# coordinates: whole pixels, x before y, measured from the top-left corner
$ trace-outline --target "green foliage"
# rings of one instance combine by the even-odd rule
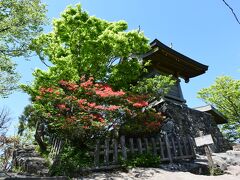
[[[53,160],[52,159],[51,146],[48,146],[46,150],[42,151],[41,147],[38,145],[35,147],[35,151],[40,154],[40,156],[44,158],[46,161],[47,166],[50,167],[52,163]]]
[[[18,134],[21,136],[29,136],[29,133],[32,134],[31,131],[35,128],[37,121],[40,121],[44,119],[44,117],[42,113],[38,110],[37,110],[31,105],[27,105],[24,109],[23,113],[22,114],[19,118]]]
[[[232,78],[227,76],[223,76],[217,78],[214,84],[207,88],[202,89],[198,94],[198,96],[206,102],[212,105],[216,108],[228,119],[228,123],[223,125],[222,131],[226,134],[226,137],[231,141],[235,141],[240,139],[240,80],[235,80]]]
[[[38,88],[41,86],[46,86],[55,84],[62,79],[66,80],[77,81],[83,76],[89,77],[92,76],[97,80],[104,82],[107,82],[112,86],[118,89],[124,89],[128,87],[131,82],[137,79],[140,74],[140,70],[143,68],[138,57],[149,49],[148,41],[142,32],[135,30],[131,31],[127,31],[127,23],[123,21],[114,22],[110,22],[91,16],[90,16],[83,10],[79,4],[74,7],[70,6],[62,13],[60,18],[53,21],[53,31],[47,34],[42,35],[33,41],[31,48],[37,53],[42,60],[48,60],[53,64],[48,71],[37,70],[34,72],[35,82],[33,87]]]
[[[5,135],[8,130],[8,126],[9,126],[12,119],[10,115],[10,111],[6,108],[2,108],[0,111],[0,136],[5,136]]]
[[[168,93],[170,89],[176,82],[173,78],[172,76],[167,76],[159,75],[152,78],[146,78],[141,81],[138,82],[136,86],[132,86],[131,89],[133,92],[141,94],[146,94],[150,97],[160,98]]]
[[[36,131],[35,128],[33,128],[25,127],[24,132],[17,136],[19,139],[19,143],[20,145],[29,144],[34,144],[35,142],[35,137],[34,139],[35,131]]]
[[[159,167],[160,165],[160,156],[153,156],[152,154],[146,153],[142,153],[144,154],[138,154],[134,156],[128,158],[128,160],[124,161],[123,160],[121,161],[122,165],[130,168],[137,167]]]
[[[12,169],[12,172],[17,173],[24,173],[25,172],[23,168],[19,166],[18,167],[14,166]]]
[[[51,168],[50,171],[52,175],[65,175],[70,176],[83,168],[91,167],[93,164],[93,160],[92,158],[86,149],[82,148],[81,149],[79,148],[73,147],[69,144],[67,145],[65,145],[63,149],[59,155],[58,160]]]
[[[108,83],[112,85],[114,88],[119,89],[123,88],[124,90],[129,89],[129,83],[131,83],[134,81],[132,80],[137,80],[140,76],[143,68],[142,64],[139,63],[137,59],[134,59],[130,61],[124,61],[118,64],[114,65],[113,66],[111,69],[111,75],[109,78]]]
[[[6,58],[1,58],[1,52],[0,55],[0,90],[0,97],[6,98],[4,97],[6,97],[10,94],[16,89],[17,89],[17,83],[19,79],[19,75],[15,72],[15,66],[16,66],[10,59]]]
[[[152,108],[151,110],[147,110],[143,113],[144,112],[139,112],[135,114],[134,118],[129,117],[125,118],[127,119],[120,128],[120,133],[121,135],[125,135],[127,137],[142,137],[151,136],[160,132],[161,125],[164,120],[165,117],[160,113],[155,112]]]
[[[211,167],[213,168],[209,168],[209,171],[210,175],[217,176],[225,174],[224,173],[220,168],[216,167]]]
[[[46,21],[45,11],[46,13],[45,5],[42,4],[40,0],[1,0],[0,3],[0,78],[0,96],[5,97],[17,88],[16,84],[19,78],[19,77],[15,71],[15,65],[10,58],[22,56],[27,57],[30,53],[29,49],[29,45],[34,38],[42,32],[42,26]]]

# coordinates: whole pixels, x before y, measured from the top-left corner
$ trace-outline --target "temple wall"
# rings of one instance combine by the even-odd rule
[[[228,141],[224,139],[222,134],[217,126],[217,125],[213,119],[212,115],[211,115],[207,113],[198,111],[190,108],[185,105],[182,105],[171,102],[166,101],[157,105],[156,108],[158,111],[162,112],[166,115],[167,119],[164,122],[162,127],[162,131],[169,133],[167,134],[172,134],[176,136],[181,135],[189,135],[193,138],[197,137],[199,136],[199,132],[202,131],[204,135],[209,134],[211,134],[213,138],[214,143],[215,144],[210,146],[213,152],[224,152],[227,150],[231,149],[231,147]],[[201,151],[201,148],[197,148],[197,150]]]

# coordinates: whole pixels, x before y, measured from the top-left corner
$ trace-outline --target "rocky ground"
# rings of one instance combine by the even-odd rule
[[[216,180],[238,180],[240,179],[240,175],[224,174],[225,175],[215,176],[197,175],[189,172],[175,171],[170,171],[158,168],[134,168],[130,170],[129,171],[129,172],[118,171],[112,172],[104,172],[92,173],[87,176],[82,177],[78,178],[74,178],[74,180],[127,180],[159,180],[157,179],[164,180]],[[49,178],[45,177],[27,176],[14,176],[10,177],[5,177],[0,178],[1,179],[19,179],[17,178],[26,179],[57,179],[55,180],[62,179],[68,179],[65,177],[53,177]],[[234,166],[234,171],[240,171],[240,166]]]
[[[94,173],[90,175],[85,177],[79,178],[78,179],[90,180],[94,179],[99,180],[138,180],[142,179],[157,180],[159,179],[164,180],[212,180],[210,179],[217,180],[239,180],[240,176],[228,174],[226,174],[218,176],[212,176],[198,175],[187,172],[175,171],[177,172],[169,171],[157,168],[133,168],[128,173],[119,171],[110,173]],[[240,171],[240,166],[234,168],[238,168],[238,171]]]
[[[88,180],[92,179],[103,180],[122,180],[149,179],[174,180],[207,180],[211,179],[216,180],[240,180],[240,151],[228,151],[225,153],[213,153],[213,159],[215,166],[221,169],[224,173],[224,175],[214,176],[205,175],[208,174],[207,161],[207,157],[198,155],[196,160],[193,162],[184,162],[172,164],[163,164],[158,168],[135,168],[128,170],[128,172],[119,170],[104,172],[98,172],[90,173],[82,177],[76,178],[74,179],[84,179]],[[33,153],[33,147],[28,147],[27,150],[20,150],[16,152],[15,156],[17,156],[17,163],[22,164],[27,167],[27,169],[38,174],[40,176],[34,176],[30,174],[19,174],[13,173],[5,174],[0,172],[0,179],[19,179],[17,178],[26,179],[67,179],[67,177],[42,177],[41,169],[45,171],[45,166],[42,165],[46,162],[39,161],[38,157],[39,155]],[[34,161],[29,159],[29,154],[34,157]]]
[[[228,151],[225,153],[213,153],[213,156],[212,156],[215,166],[219,168],[223,171],[223,175],[214,176],[204,175],[202,174],[207,174],[206,170],[206,166],[208,162],[206,156],[202,156],[198,155],[194,163],[178,163],[173,164],[163,165],[159,168],[134,168],[126,172],[118,171],[114,172],[102,173],[104,172],[98,173],[92,173],[87,176],[77,179],[84,179],[88,180],[92,179],[101,180],[133,180],[140,179],[159,180],[157,179],[166,180],[212,180],[210,179],[217,180],[240,180],[240,151]]]

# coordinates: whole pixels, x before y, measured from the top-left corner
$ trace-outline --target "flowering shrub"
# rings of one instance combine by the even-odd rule
[[[91,76],[89,79],[81,78],[80,82],[78,83],[61,80],[57,86],[39,88],[38,94],[35,97],[35,107],[43,113],[46,118],[49,125],[49,129],[63,136],[74,139],[79,138],[84,142],[86,139],[90,139],[108,133],[114,129],[118,130],[121,126],[131,119],[137,121],[141,118],[142,108],[148,106],[148,101],[147,103],[148,96],[144,95],[135,95],[127,93],[121,90],[119,91],[114,91],[109,85],[102,83],[94,82],[94,80]],[[145,119],[145,127],[150,131],[157,127],[161,123]],[[156,116],[156,118],[160,118]]]
[[[62,80],[55,86],[47,87],[40,87],[34,98],[34,103],[35,109],[41,112],[45,118],[50,132],[55,133],[68,139],[75,141],[77,140],[79,144],[84,144],[90,140],[108,134],[113,130],[119,131],[122,134],[129,136],[142,136],[154,133],[159,132],[160,126],[164,116],[160,113],[156,113],[153,109],[147,109],[148,104],[147,100],[150,98],[146,95],[134,94],[120,90],[119,91],[115,91],[107,84],[95,82],[93,77],[86,79],[82,77],[79,83]],[[143,113],[143,107],[145,110]]]
[[[134,118],[128,118],[128,119],[120,128],[120,133],[125,135],[129,137],[138,137],[151,136],[155,134],[160,132],[161,124],[163,121],[165,117],[162,113],[158,112],[159,113],[156,112],[152,109],[148,110],[144,112],[145,113],[139,112],[136,113]]]

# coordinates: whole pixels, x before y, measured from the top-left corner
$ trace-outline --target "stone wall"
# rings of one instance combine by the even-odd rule
[[[213,152],[224,152],[227,150],[231,149],[231,147],[228,141],[224,139],[222,134],[217,126],[217,125],[213,119],[212,115],[192,109],[188,107],[184,104],[182,105],[167,101],[164,101],[156,106],[157,110],[164,113],[165,114],[167,118],[164,122],[162,127],[162,131],[163,131],[176,136],[181,135],[189,135],[193,138],[197,137],[199,136],[199,132],[202,131],[204,135],[209,134],[211,134],[213,138],[214,143],[215,144],[210,146]],[[198,148],[199,151],[202,148]]]

